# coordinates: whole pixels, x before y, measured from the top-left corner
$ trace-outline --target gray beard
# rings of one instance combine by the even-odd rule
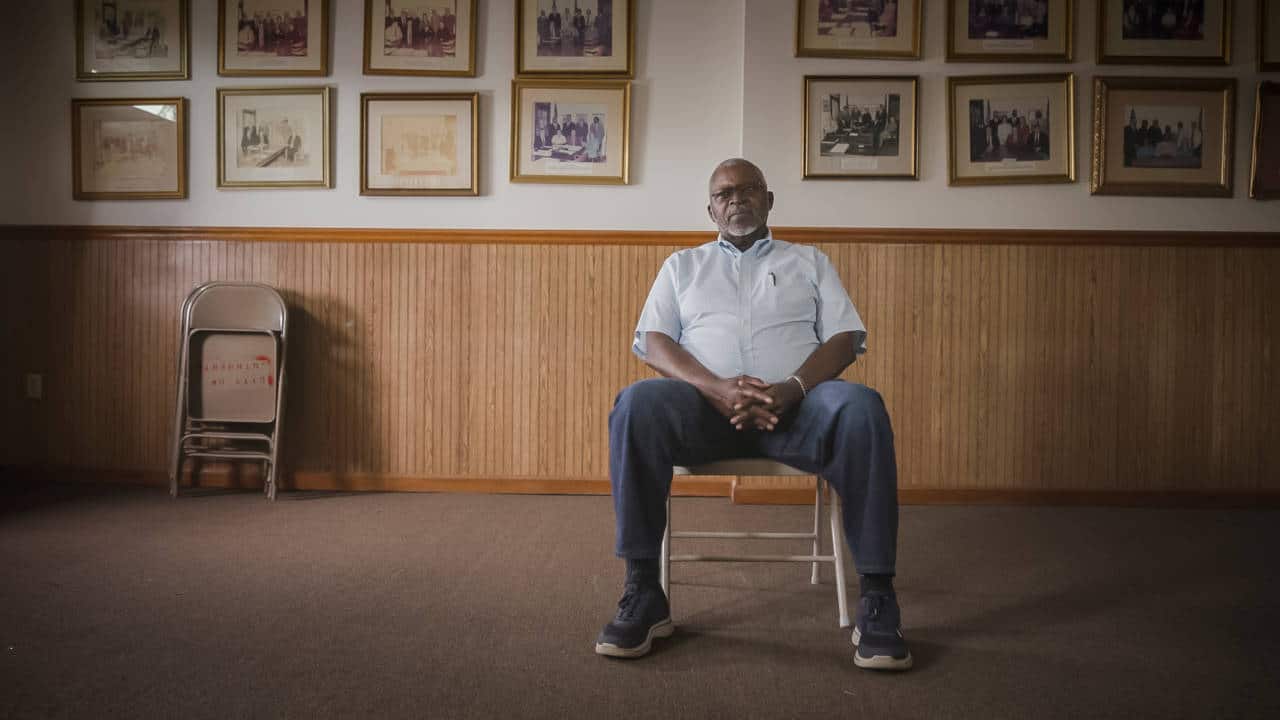
[[[731,222],[727,226],[730,233],[736,237],[746,237],[758,231],[765,224],[762,222],[757,222],[745,226]]]

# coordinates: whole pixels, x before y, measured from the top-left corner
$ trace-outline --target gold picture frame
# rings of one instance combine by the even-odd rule
[[[1231,33],[1232,13],[1231,0],[1202,0],[1203,15],[1182,17],[1180,8],[1171,5],[1165,16],[1157,17],[1153,14],[1143,18],[1134,9],[1134,17],[1128,17],[1124,7],[1124,0],[1097,0],[1096,48],[1098,64],[1181,65],[1229,65],[1231,56]]]
[[[218,75],[232,77],[321,77],[329,75],[331,0],[217,0],[218,42]],[[290,9],[303,14],[300,20],[296,14],[292,20],[279,15],[277,25],[262,21],[261,12],[282,11],[286,14]],[[236,13],[244,12],[247,17],[230,17],[227,4],[237,1]],[[297,51],[300,44],[306,51],[300,58]],[[302,9],[280,6],[302,4]],[[234,30],[229,27],[233,22],[237,25]],[[253,3],[246,8],[245,2]]]
[[[1073,73],[959,76],[949,77],[947,90],[948,164],[949,184],[955,186],[1019,184],[1071,183],[1076,181],[1075,146],[1075,77]]]
[[[1257,0],[1257,38],[1258,72],[1280,72],[1280,7],[1276,6],[1273,0]],[[1268,11],[1269,4],[1273,9]]]
[[[985,0],[947,0],[947,33],[946,62],[1072,62],[1074,49],[1075,0],[1037,0],[1044,4],[1043,17],[1034,16],[1009,20],[990,18],[984,7]]]
[[[803,110],[803,179],[918,179],[919,154],[918,111],[918,76],[810,76],[804,77]]]
[[[361,95],[361,115],[360,194],[367,196],[479,196],[479,92],[465,93],[365,93]],[[431,106],[437,106],[432,114],[422,113]],[[414,167],[400,167],[412,163]]]
[[[1265,81],[1259,82],[1257,88],[1250,174],[1250,198],[1261,200],[1280,199],[1280,83]]]
[[[187,99],[182,97],[161,98],[72,99],[72,161],[73,199],[78,200],[124,200],[185,199],[187,195]]]
[[[636,0],[593,0],[597,13],[594,20],[587,21],[588,12],[582,15],[581,24],[572,18],[553,24],[554,14],[541,16],[554,0],[515,0],[515,72],[517,76],[529,78],[541,77],[630,79],[634,77]],[[607,22],[599,9],[607,4],[609,14]],[[616,47],[618,37],[625,40],[626,48]],[[568,7],[567,0],[558,0],[557,11],[560,3]],[[621,12],[616,11],[619,5],[626,5]]]
[[[476,73],[477,18],[477,0],[437,0],[453,4],[453,12],[446,6],[438,18],[439,27],[432,19],[413,21],[407,17],[407,5],[422,5],[418,0],[392,0],[388,2],[364,1],[363,74],[368,75],[432,76],[474,77]],[[378,4],[383,6],[383,26],[380,32],[375,23]],[[388,20],[387,10],[394,13],[397,3],[402,6],[399,20]],[[395,54],[387,48],[398,38],[404,53]],[[379,45],[382,49],[381,57],[375,57],[374,51]],[[404,28],[407,23],[410,29],[407,33]],[[437,49],[440,55],[432,54]]]
[[[510,182],[625,185],[629,183],[631,84],[628,80],[565,80],[517,79],[512,82],[512,112],[510,154]]]
[[[282,87],[217,88],[217,188],[333,188],[333,179],[331,86],[286,86]]]
[[[1226,197],[1232,196],[1233,138],[1236,79],[1229,78],[1094,77],[1094,91],[1092,167],[1090,189],[1092,194],[1111,195]]]
[[[76,78],[81,81],[141,81],[190,79],[190,0],[168,0],[162,3],[163,11],[148,10],[142,23],[138,23],[130,12],[126,17],[119,16],[119,4],[110,5],[113,16],[108,18],[104,6],[94,0],[75,0]],[[158,3],[139,3],[139,7],[151,8]],[[123,0],[132,4],[139,0]]]
[[[923,3],[919,0],[886,0],[884,8],[875,19],[860,17],[856,23],[848,16],[838,18],[822,18],[818,0],[796,0],[795,56],[868,59],[920,59],[923,16]],[[856,34],[859,29],[865,30],[865,38]],[[886,33],[891,24],[893,31],[892,36]],[[892,21],[886,19],[891,7]],[[842,32],[847,21],[849,32]],[[905,26],[908,32],[900,32]]]

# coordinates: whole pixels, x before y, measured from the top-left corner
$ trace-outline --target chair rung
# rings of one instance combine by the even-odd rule
[[[676,555],[674,554],[670,556],[670,562],[700,562],[704,561],[717,562],[834,562],[834,556],[830,555],[709,555],[687,554]]]
[[[814,539],[818,536],[813,532],[803,533],[777,532],[713,532],[691,531],[674,531],[670,534],[672,538],[734,539]]]
[[[201,432],[200,430],[193,432],[189,432],[183,435],[183,440],[198,438],[231,439],[258,441],[270,443],[273,439],[270,435],[255,433],[243,433],[216,431]]]
[[[267,453],[256,452],[252,451],[202,450],[188,450],[184,449],[182,453],[182,457],[206,457],[230,459],[254,459],[267,461],[271,461],[271,456]]]

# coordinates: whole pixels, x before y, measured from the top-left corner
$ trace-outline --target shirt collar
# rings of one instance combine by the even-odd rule
[[[773,239],[770,229],[764,237],[757,240],[747,251],[749,253],[754,253],[761,256],[769,250]],[[717,244],[733,256],[740,256],[744,254],[743,251],[739,250],[733,243],[727,240],[720,234],[717,239]]]

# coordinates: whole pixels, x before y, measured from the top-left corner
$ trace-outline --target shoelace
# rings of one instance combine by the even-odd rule
[[[867,621],[872,622],[878,620],[883,603],[883,598],[878,596],[873,595],[868,597],[869,605],[867,616]]]
[[[618,603],[619,611],[616,618],[621,621],[630,621],[634,620],[638,613],[638,599],[640,594],[637,586],[631,585],[627,585],[621,598]]]

